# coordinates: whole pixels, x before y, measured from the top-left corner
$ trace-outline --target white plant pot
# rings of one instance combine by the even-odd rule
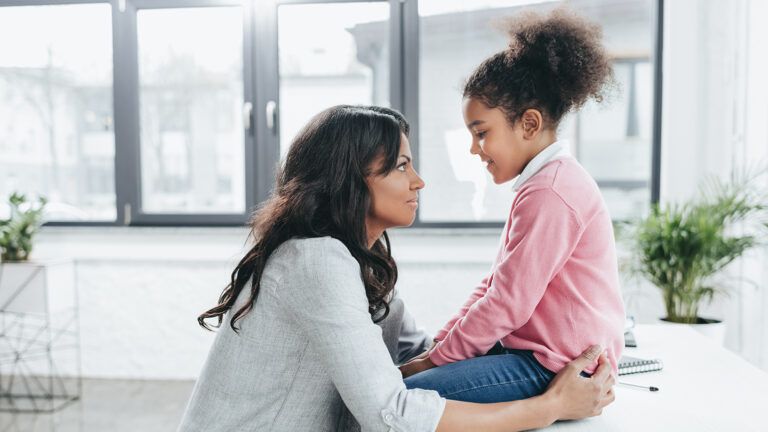
[[[710,339],[720,346],[724,346],[726,334],[726,323],[722,321],[713,319],[706,319],[702,318],[701,320],[706,321],[705,323],[687,324],[674,323],[661,319],[666,325],[683,325],[688,326],[694,330]]]
[[[0,262],[0,312],[9,313],[20,313],[47,314],[75,307],[74,301],[76,297],[75,292],[74,266],[71,260],[54,260],[15,262]]]

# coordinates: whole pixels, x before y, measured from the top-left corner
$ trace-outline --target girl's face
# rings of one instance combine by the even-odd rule
[[[463,115],[465,123],[472,136],[470,153],[478,155],[492,176],[494,183],[501,184],[511,180],[518,176],[533,157],[531,142],[524,137],[524,131],[519,120],[515,126],[510,125],[504,113],[498,108],[489,108],[481,101],[471,98],[464,98],[463,103]]]
[[[379,233],[388,228],[411,225],[415,219],[418,202],[418,191],[424,187],[424,183],[415,170],[412,164],[412,155],[407,137],[402,134],[397,164],[395,169],[384,175],[373,174],[368,177],[367,182],[371,197],[371,205],[366,222],[369,233]],[[376,172],[382,161],[375,162],[373,172]]]

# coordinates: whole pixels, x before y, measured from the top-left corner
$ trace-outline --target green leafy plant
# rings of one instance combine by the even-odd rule
[[[18,193],[14,193],[9,197],[10,211],[10,217],[5,220],[0,220],[0,260],[5,261],[24,261],[28,259],[33,245],[32,240],[42,223],[43,213],[47,200],[43,197],[39,197],[36,204],[32,202],[28,202],[25,195]]]
[[[707,322],[698,316],[699,307],[706,302],[711,302],[715,295],[727,293],[727,286],[714,283],[713,277],[745,252],[761,242],[766,230],[765,218],[768,207],[764,193],[754,186],[761,174],[740,176],[736,175],[727,183],[713,178],[704,186],[700,199],[680,205],[655,206],[647,217],[637,223],[634,240],[637,261],[635,271],[659,288],[663,295],[668,321],[682,323],[694,323]],[[736,233],[737,227],[742,234]]]

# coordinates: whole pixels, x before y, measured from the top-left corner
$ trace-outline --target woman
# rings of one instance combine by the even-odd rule
[[[599,347],[593,347],[557,376],[545,394],[523,401],[482,404],[447,401],[431,390],[407,390],[376,322],[385,323],[392,308],[397,269],[391,254],[386,228],[411,225],[415,217],[418,193],[424,184],[413,168],[408,139],[409,125],[397,111],[376,107],[337,106],[320,113],[294,138],[273,195],[255,215],[252,223],[255,245],[238,264],[217,305],[199,317],[198,322],[207,329],[206,319],[215,318],[220,326],[226,315],[229,322],[217,335],[182,422],[180,431],[230,431],[234,430],[307,431],[344,430],[351,427],[347,422],[349,412],[363,430],[384,431],[522,430],[545,426],[558,419],[570,419],[596,415],[613,399],[611,370]],[[600,364],[592,378],[579,377],[580,371],[596,361]],[[399,327],[400,322],[392,322],[383,329]]]

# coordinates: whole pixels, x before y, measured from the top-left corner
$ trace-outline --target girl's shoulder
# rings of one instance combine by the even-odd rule
[[[528,190],[551,189],[565,197],[573,196],[575,198],[593,194],[599,194],[599,190],[595,181],[587,171],[576,159],[571,156],[565,156],[553,160],[544,165],[538,173],[530,181],[531,188]]]
[[[520,191],[517,198],[521,199],[533,195],[551,194],[556,196],[568,207],[577,214],[580,220],[588,219],[588,215],[602,206],[602,197],[596,182],[581,164],[574,157],[566,156],[549,162],[533,177],[525,185]]]

